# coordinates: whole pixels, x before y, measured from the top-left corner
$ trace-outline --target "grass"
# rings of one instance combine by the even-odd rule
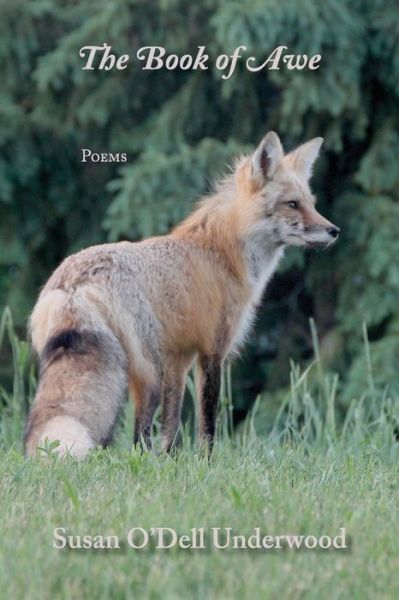
[[[292,365],[291,388],[268,436],[257,430],[257,408],[238,432],[231,434],[232,385],[227,375],[222,395],[219,438],[211,462],[199,455],[187,430],[183,436],[183,447],[174,458],[129,449],[132,416],[128,413],[114,449],[94,452],[87,461],[59,460],[50,452],[48,460],[23,458],[20,442],[25,407],[35,387],[28,348],[16,339],[9,312],[0,325],[0,342],[11,339],[15,376],[12,392],[2,391],[0,446],[0,567],[1,597],[8,598],[184,598],[218,598],[222,599],[273,598],[396,598],[399,594],[398,492],[399,474],[397,434],[399,407],[397,399],[379,395],[373,387],[372,364],[365,331],[365,346],[368,371],[364,397],[353,401],[342,421],[336,411],[337,378],[323,372],[315,334],[315,362],[304,372]],[[172,527],[180,534],[189,533],[191,528],[231,527],[235,534],[250,535],[257,526],[265,534],[336,535],[343,526],[347,531],[348,549],[282,550],[215,550],[211,544],[204,550],[155,549],[152,545],[137,551],[125,544],[128,531],[134,527]],[[117,535],[122,543],[120,550],[53,549],[53,529],[64,526],[69,535]]]

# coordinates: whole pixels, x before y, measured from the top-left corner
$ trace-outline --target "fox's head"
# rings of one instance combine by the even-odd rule
[[[336,240],[340,231],[339,228],[323,217],[315,208],[315,198],[310,189],[309,184],[313,164],[318,155],[323,139],[319,137],[310,140],[285,156],[278,134],[270,131],[263,139],[251,157],[240,166],[237,173],[238,186],[243,191],[255,210],[252,213],[253,217],[251,228],[253,234],[264,236],[277,244],[313,247],[327,247]]]

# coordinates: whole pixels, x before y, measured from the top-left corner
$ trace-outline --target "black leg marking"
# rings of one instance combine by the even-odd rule
[[[200,402],[199,413],[199,431],[201,442],[206,442],[209,450],[211,453],[216,429],[216,419],[221,380],[221,364],[220,360],[213,358],[205,357],[200,359],[199,364],[199,398]]]

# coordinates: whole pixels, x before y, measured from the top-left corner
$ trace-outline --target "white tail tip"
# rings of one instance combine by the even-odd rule
[[[76,458],[81,459],[85,457],[90,450],[94,448],[95,444],[86,426],[75,418],[70,416],[59,416],[53,418],[47,423],[37,446],[43,448],[50,443],[55,441],[59,441],[59,445],[53,450],[61,456],[71,455]]]

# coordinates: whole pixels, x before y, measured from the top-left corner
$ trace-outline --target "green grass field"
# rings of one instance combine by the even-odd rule
[[[131,416],[128,409],[114,448],[95,452],[86,461],[58,460],[49,449],[49,458],[25,460],[20,443],[26,399],[32,395],[33,378],[29,376],[30,362],[27,345],[16,340],[8,316],[0,329],[0,345],[10,338],[13,350],[15,379],[12,392],[2,391],[0,473],[1,481],[0,572],[1,598],[160,598],[164,599],[205,598],[315,598],[399,598],[398,488],[399,480],[397,429],[399,410],[398,402],[373,390],[371,363],[364,397],[353,401],[343,420],[336,409],[337,379],[324,374],[316,351],[316,362],[303,374],[293,367],[291,389],[268,433],[258,430],[256,409],[234,436],[229,431],[230,385],[225,385],[221,410],[219,439],[210,462],[197,452],[190,433],[184,432],[182,449],[173,457],[128,449],[131,437]],[[127,546],[126,537],[131,528],[171,527],[181,534],[189,533],[191,528],[231,527],[235,534],[250,535],[257,526],[264,535],[335,535],[345,527],[348,549],[274,549],[266,550],[234,549],[216,550],[210,542],[208,549],[155,549],[152,544],[139,551]],[[53,530],[58,527],[66,528],[68,535],[117,535],[120,540],[121,549],[54,549]],[[260,401],[257,410],[265,410]]]

